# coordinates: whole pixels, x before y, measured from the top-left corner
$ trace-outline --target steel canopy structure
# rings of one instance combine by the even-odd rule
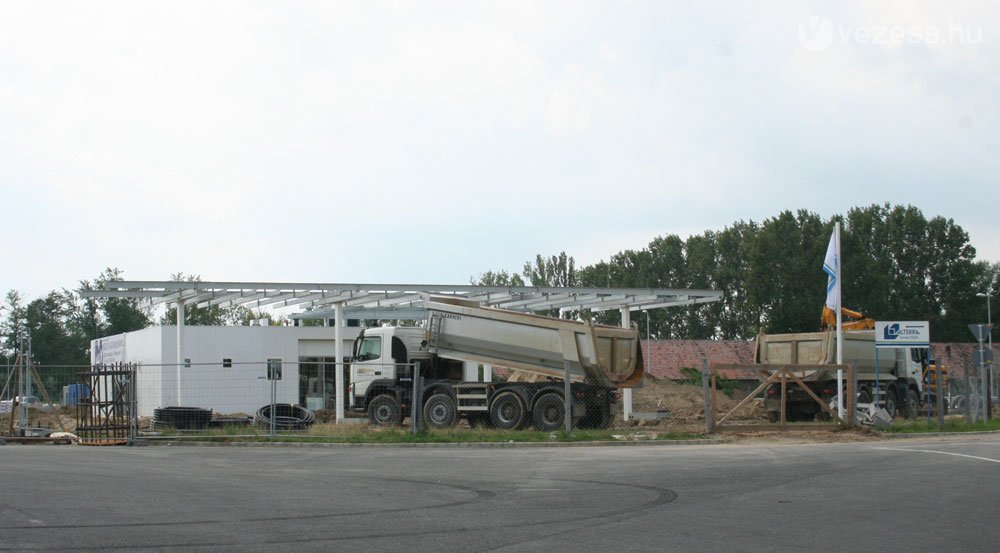
[[[555,287],[409,284],[220,282],[160,281],[108,281],[102,289],[82,292],[83,297],[119,297],[148,299],[154,305],[183,305],[201,308],[215,306],[225,307],[244,306],[256,309],[278,309],[291,308],[303,311],[328,309],[339,304],[350,318],[409,318],[403,316],[393,317],[393,312],[402,315],[423,307],[422,294],[450,295],[476,301],[483,305],[516,311],[535,312],[562,308],[601,311],[626,309],[630,311],[691,305],[721,300],[721,292],[714,290],[638,288]]]
[[[534,312],[558,309],[602,311],[620,310],[623,327],[630,328],[632,311],[703,304],[721,300],[721,292],[712,290],[637,288],[561,287],[337,283],[320,284],[299,283],[166,281],[108,281],[100,289],[80,292],[84,298],[110,297],[147,299],[154,305],[176,306],[177,352],[176,378],[180,390],[182,352],[184,343],[184,319],[186,305],[201,308],[215,306],[225,307],[244,306],[259,309],[296,309],[310,314],[293,318],[327,317],[332,313],[335,354],[337,361],[344,360],[342,332],[346,319],[422,319],[424,295],[447,295],[477,301],[482,305],[517,311]],[[336,421],[344,420],[343,371],[336,370]],[[631,411],[631,389],[624,389],[624,414],[627,421]]]

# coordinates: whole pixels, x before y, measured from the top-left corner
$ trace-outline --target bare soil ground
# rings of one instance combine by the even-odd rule
[[[614,425],[625,433],[647,434],[676,433],[703,434],[706,430],[703,387],[646,377],[642,388],[636,388],[633,392],[633,411],[639,413],[669,412],[665,417],[653,420],[643,419],[624,421],[619,414]],[[783,432],[778,425],[767,422],[761,403],[757,401],[752,401],[726,419],[726,428],[716,433],[712,437],[727,442],[758,442],[791,443],[865,441],[878,440],[880,436],[865,428],[844,431],[832,423],[817,423],[811,426],[801,424],[791,425]],[[734,409],[745,396],[737,390],[731,398],[717,390],[716,395],[715,415],[717,420]]]
[[[26,424],[27,428],[43,428],[71,432],[75,431],[77,424],[77,410],[73,407],[55,407],[47,411],[35,409],[29,409]],[[10,435],[11,423],[11,413],[0,414],[0,436]],[[18,423],[16,415],[13,423],[16,428]]]

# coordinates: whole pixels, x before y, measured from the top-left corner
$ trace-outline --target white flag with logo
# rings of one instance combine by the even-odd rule
[[[835,231],[830,240],[824,261],[823,270],[829,275],[827,290],[827,295],[825,305],[829,308],[835,311],[838,309],[839,299],[839,289],[838,282],[840,278],[840,268],[839,253],[836,241],[836,233]]]

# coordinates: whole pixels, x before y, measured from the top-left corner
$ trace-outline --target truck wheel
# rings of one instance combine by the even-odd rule
[[[562,397],[554,393],[547,393],[542,396],[536,401],[532,411],[534,426],[537,430],[544,431],[552,431],[557,430],[563,427],[565,420],[565,405]]]
[[[515,392],[501,392],[493,401],[490,407],[490,416],[493,426],[499,429],[515,429],[521,427],[526,417],[526,410],[520,397]]]
[[[402,416],[400,406],[395,397],[385,394],[374,397],[368,406],[368,416],[370,421],[373,425],[384,426],[396,426],[401,424],[402,420]]]
[[[897,413],[897,403],[896,390],[895,386],[890,385],[887,390],[884,397],[884,408],[891,418],[895,418]]]
[[[866,404],[871,403],[871,397],[867,389],[868,388],[861,388],[857,394],[856,400],[856,404]]]
[[[911,419],[916,419],[919,415],[919,398],[917,392],[912,389],[908,389],[907,394],[905,417]]]
[[[767,419],[769,423],[777,423],[780,417],[780,413],[775,411],[767,411],[766,414]]]
[[[429,427],[439,429],[450,428],[456,423],[457,417],[457,413],[455,403],[451,396],[445,393],[438,393],[431,396],[426,402],[423,410],[424,420]]]

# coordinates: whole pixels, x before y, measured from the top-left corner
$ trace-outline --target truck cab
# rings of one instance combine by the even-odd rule
[[[349,399],[351,406],[364,408],[372,393],[379,384],[393,388],[399,382],[412,382],[413,362],[426,361],[431,358],[424,345],[425,332],[423,328],[411,327],[379,327],[364,329],[354,343],[350,368]]]

